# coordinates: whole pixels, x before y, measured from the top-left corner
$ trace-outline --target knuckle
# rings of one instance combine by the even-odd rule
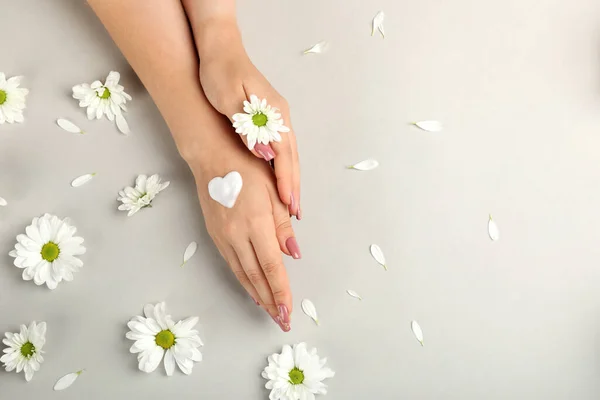
[[[279,270],[281,265],[277,262],[273,261],[266,261],[262,263],[262,268],[266,276],[272,276],[276,274]]]
[[[279,234],[279,232],[284,232],[288,231],[292,229],[291,219],[288,217],[286,217],[276,223],[276,230]]]
[[[257,286],[262,283],[263,279],[264,279],[262,274],[258,271],[250,271],[248,272],[247,273],[247,278],[252,285],[256,287]]]
[[[282,299],[287,297],[288,293],[288,291],[284,289],[276,289],[278,290],[274,290],[273,292],[274,300],[275,298],[277,303],[277,299]],[[290,312],[292,311],[290,310],[289,310]]]
[[[233,271],[235,276],[242,285],[249,284],[250,284],[250,281],[248,277],[244,271],[242,270],[235,270]]]
[[[223,224],[222,229],[224,235],[230,238],[231,238],[236,236],[239,230],[238,224],[232,221],[228,221]]]

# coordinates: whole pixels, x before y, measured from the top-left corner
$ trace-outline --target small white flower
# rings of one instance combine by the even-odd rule
[[[24,119],[22,110],[26,108],[25,97],[29,93],[28,89],[23,88],[19,88],[22,77],[18,76],[7,79],[4,73],[0,72],[0,124],[9,123],[22,123]]]
[[[117,71],[111,71],[108,75],[104,84],[99,81],[94,81],[91,85],[87,83],[76,85],[72,88],[74,98],[79,100],[79,106],[87,109],[87,115],[88,119],[100,119],[105,114],[110,121],[117,119],[117,123],[123,117],[122,112],[127,110],[125,103],[133,98],[124,91],[124,87],[119,85],[120,75]],[[128,133],[128,127],[127,132],[123,132],[123,128],[118,128],[124,133]]]
[[[58,217],[45,213],[42,217],[37,217],[32,220],[32,224],[26,227],[26,234],[18,235],[14,250],[10,251],[9,255],[15,257],[14,265],[24,270],[22,276],[24,280],[33,280],[36,285],[46,284],[49,289],[54,290],[61,281],[72,281],[74,272],[83,266],[83,262],[76,257],[85,253],[86,249],[82,244],[85,239],[73,235],[77,232],[75,227],[71,226],[68,219],[62,220]]]
[[[193,317],[174,323],[171,316],[166,314],[165,303],[161,302],[155,305],[147,304],[144,308],[144,313],[146,317],[136,316],[127,323],[130,330],[125,336],[129,339],[135,341],[129,352],[138,354],[139,370],[148,373],[153,372],[159,365],[164,355],[164,365],[167,376],[172,376],[176,364],[183,373],[187,375],[191,374],[194,363],[202,360],[202,355],[198,348],[203,345],[197,330],[191,329],[198,323],[198,317]]]
[[[327,387],[322,381],[335,375],[334,371],[325,366],[327,360],[319,358],[316,348],[308,351],[305,343],[300,343],[291,347],[287,345],[284,346],[281,354],[276,353],[268,357],[269,364],[262,373],[262,377],[269,380],[264,387],[271,390],[269,400],[314,400],[316,394],[327,394]]]
[[[158,193],[167,188],[170,183],[169,181],[162,183],[159,175],[155,174],[148,178],[146,175],[140,175],[136,178],[135,187],[127,187],[120,191],[117,200],[124,204],[119,205],[118,209],[124,211],[128,211],[128,216],[131,216],[143,208],[151,207],[151,203]]]
[[[19,333],[5,333],[5,338],[2,342],[8,347],[3,350],[4,354],[0,359],[7,372],[15,370],[19,373],[24,370],[26,381],[30,381],[33,378],[34,372],[38,371],[43,360],[43,347],[45,343],[46,328],[46,323],[42,322],[38,324],[34,321],[29,326],[21,325]]]
[[[281,142],[281,137],[280,132],[289,132],[289,128],[283,125],[284,122],[277,108],[268,105],[266,99],[261,100],[255,95],[250,95],[250,102],[244,100],[244,113],[237,113],[233,115],[233,126],[238,134],[247,135],[248,149],[252,150],[257,142],[266,145],[272,141]]]

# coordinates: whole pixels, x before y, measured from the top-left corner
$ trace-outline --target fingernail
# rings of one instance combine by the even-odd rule
[[[301,254],[299,246],[295,238],[296,237],[291,237],[286,240],[286,246],[289,252],[292,256],[295,259],[299,259],[301,258]]]
[[[290,215],[294,215],[293,212],[293,211],[295,207],[295,200],[293,194],[294,193],[290,194],[290,200],[289,211]]]
[[[288,324],[290,323],[290,319],[288,310],[286,306],[282,304],[281,303],[278,307],[279,312],[279,316],[283,324]]]
[[[285,332],[289,332],[291,329],[290,325],[285,323],[280,319],[282,318],[278,316],[276,317],[272,317],[272,318],[277,325]]]
[[[264,159],[267,161],[271,161],[274,157],[275,159],[275,154],[273,150],[270,145],[265,145],[261,143],[257,143],[254,148],[259,155]]]
[[[297,211],[296,218],[297,220],[301,220],[302,219],[302,215],[301,208],[299,205],[298,209],[298,213]]]

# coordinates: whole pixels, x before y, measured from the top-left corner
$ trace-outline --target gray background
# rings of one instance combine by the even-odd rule
[[[600,3],[596,0],[415,0],[239,1],[239,16],[247,47],[256,64],[291,103],[303,164],[303,222],[295,224],[304,259],[287,263],[295,297],[292,332],[284,335],[245,295],[219,257],[205,231],[191,173],[180,158],[156,107],[87,5],[76,0],[0,0],[1,72],[25,76],[23,86],[30,89],[24,125],[0,126],[0,193],[10,204],[0,210],[0,254],[7,254],[32,217],[48,212],[71,217],[88,246],[83,271],[53,292],[23,280],[7,255],[0,257],[0,332],[16,330],[21,323],[42,319],[49,323],[46,362],[28,385],[21,374],[0,372],[0,398],[44,399],[266,399],[261,372],[268,356],[283,344],[304,341],[317,348],[338,374],[329,383],[331,399],[597,399],[600,395],[600,276],[598,236],[600,195]],[[141,312],[144,303],[163,300],[174,317],[200,316],[204,358],[189,378],[178,372],[168,380],[161,368],[151,375],[139,372],[125,336],[127,319]],[[134,98],[128,116],[133,133],[124,138],[108,120],[89,122],[69,92],[72,85],[104,78],[111,68],[122,72],[122,82]],[[140,173],[161,173],[172,185],[156,199],[154,207],[129,218],[117,211],[116,194]],[[51,391],[58,376],[83,368],[88,370],[68,392]],[[447,129],[435,135],[415,130],[408,121],[439,118]],[[386,40],[370,36],[370,20],[380,8],[386,12]],[[53,124],[57,117],[69,117],[90,133],[83,136],[68,134]],[[381,168],[367,173],[344,170],[345,165],[370,157],[378,158]],[[312,298],[321,316],[320,328],[300,312],[301,298]],[[371,259],[367,246],[378,242],[388,258],[390,270],[386,272]],[[184,248],[192,239],[201,244],[197,255],[184,269],[178,267]],[[332,42],[328,54],[301,56],[301,51],[322,39]],[[492,212],[501,229],[501,240],[492,243],[487,236],[487,215]],[[76,190],[68,186],[72,178],[95,170],[96,180]],[[422,349],[410,333],[410,320],[419,320],[426,336]],[[362,303],[345,294],[347,288],[364,296]]]

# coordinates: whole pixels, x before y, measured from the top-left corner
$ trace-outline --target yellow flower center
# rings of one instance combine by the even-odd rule
[[[26,342],[21,348],[20,351],[23,356],[27,358],[29,358],[34,354],[36,350],[34,345],[30,342]]]
[[[259,127],[265,126],[267,124],[268,120],[267,116],[264,114],[260,112],[254,115],[253,114],[252,120],[254,124],[255,125]]]
[[[155,336],[155,342],[156,344],[164,349],[168,349],[172,347],[175,343],[175,337],[171,331],[169,330],[164,330],[160,332]]]
[[[302,384],[304,380],[304,376],[303,371],[295,367],[289,372],[289,382],[295,385]]]
[[[5,103],[7,98],[7,94],[6,91],[2,90],[0,90],[0,105],[4,104]]]
[[[41,255],[43,259],[49,262],[52,262],[58,258],[60,253],[60,249],[59,249],[58,245],[52,242],[48,242],[43,246],[41,251]]]
[[[110,98],[111,94],[110,90],[108,88],[104,88],[104,92],[101,94],[103,95],[97,96],[103,99],[107,99]]]

